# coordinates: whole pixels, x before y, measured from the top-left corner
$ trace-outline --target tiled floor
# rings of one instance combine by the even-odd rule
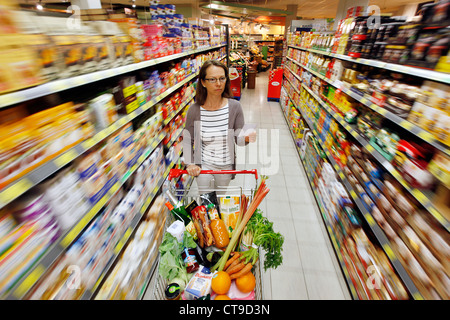
[[[260,174],[266,174],[270,177],[267,182],[270,191],[260,207],[269,219],[274,222],[274,229],[284,235],[285,239],[283,250],[283,264],[275,270],[271,269],[263,273],[264,299],[351,299],[350,295],[315,201],[287,125],[278,102],[267,102],[268,73],[259,73],[256,79],[256,89],[243,89],[241,101],[246,122],[251,123],[256,123],[258,128],[267,130],[258,130],[258,142],[245,148],[238,148],[237,156],[246,159],[245,163],[240,163],[237,167],[242,169],[257,168]],[[233,183],[254,186],[255,179],[250,176],[238,176]]]

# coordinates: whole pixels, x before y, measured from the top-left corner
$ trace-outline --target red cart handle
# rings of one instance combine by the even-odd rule
[[[253,169],[251,170],[222,170],[218,171],[210,170],[202,170],[201,169],[200,174],[253,174],[255,175],[255,179],[258,180],[258,178],[257,169]],[[171,169],[168,178],[169,182],[173,178],[177,178],[183,174],[188,174],[187,170],[177,169]]]

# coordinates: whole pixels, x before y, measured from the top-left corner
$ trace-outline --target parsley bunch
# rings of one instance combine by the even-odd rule
[[[262,215],[262,211],[257,208],[255,212],[248,222],[244,234],[251,233],[253,238],[252,240],[254,244],[260,247],[265,251],[264,268],[265,271],[270,268],[276,269],[280,265],[282,264],[283,258],[281,253],[283,249],[284,237],[280,233],[276,233],[273,229],[273,222],[270,222],[267,218]]]

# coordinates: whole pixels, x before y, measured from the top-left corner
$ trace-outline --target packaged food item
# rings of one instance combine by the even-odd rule
[[[228,245],[229,241],[229,235],[225,224],[222,219],[218,218],[211,220],[211,227],[215,242],[215,246],[219,248],[224,248]]]
[[[165,295],[167,300],[180,300],[181,298],[181,294],[182,292],[180,287],[179,284],[175,283],[172,283],[168,285],[165,291]]]
[[[191,273],[197,271],[200,267],[198,263],[195,255],[196,251],[194,248],[184,248],[181,254],[184,263],[186,268],[186,273]]]
[[[197,207],[191,211],[193,219],[194,219],[194,225],[196,228],[199,239],[202,235],[198,234],[199,228],[198,230],[198,225],[201,225],[202,230],[202,234],[204,241],[204,245],[206,246],[210,246],[214,244],[214,238],[210,225],[210,220],[206,211],[206,208],[203,206],[199,206]],[[199,246],[203,247],[201,244]]]
[[[200,268],[194,275],[187,285],[184,294],[184,298],[188,300],[193,300],[198,299],[211,293],[211,283],[213,275],[208,268],[204,266],[200,266]]]
[[[98,130],[102,130],[106,128],[116,121],[118,120],[118,115],[116,111],[116,107],[113,96],[112,94],[104,94],[90,101],[89,104],[90,107],[94,116],[96,126]]]
[[[182,242],[185,230],[186,230],[183,222],[179,220],[176,221],[175,221],[167,228],[167,232],[168,232],[176,238],[178,242]]]
[[[235,229],[240,210],[240,196],[226,196],[224,197],[220,197],[221,218],[225,224],[230,238],[233,231]]]

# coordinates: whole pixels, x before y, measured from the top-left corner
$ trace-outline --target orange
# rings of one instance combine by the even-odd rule
[[[231,298],[230,298],[226,295],[217,295],[214,300],[231,300]]]
[[[227,293],[229,291],[231,284],[231,279],[229,275],[224,271],[219,271],[213,276],[211,284],[211,287],[214,292],[219,295],[223,295]]]
[[[240,291],[244,293],[249,293],[255,288],[256,282],[255,276],[254,276],[252,272],[248,272],[248,273],[236,279],[236,286],[239,290]]]

